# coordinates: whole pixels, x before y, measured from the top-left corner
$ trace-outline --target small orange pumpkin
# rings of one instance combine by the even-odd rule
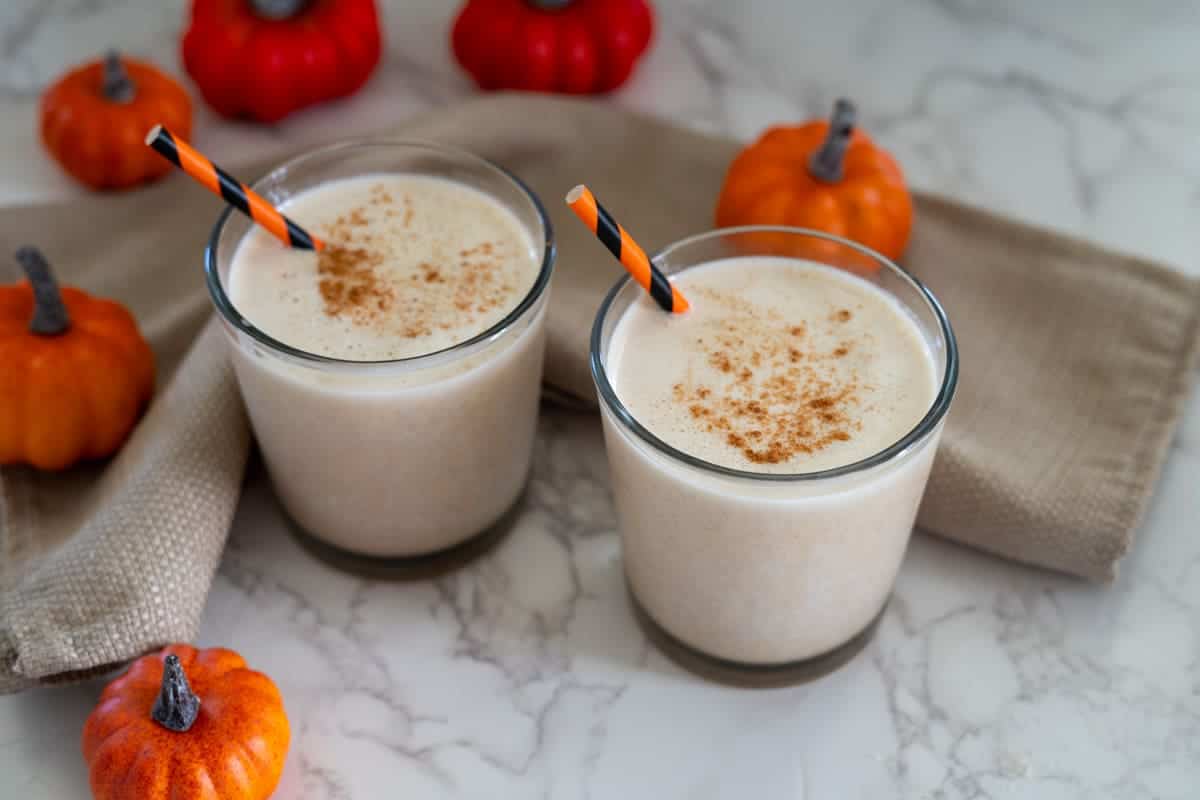
[[[264,800],[274,791],[280,778],[290,738],[290,729],[278,688],[268,676],[248,668],[241,655],[221,648],[198,650],[187,645],[174,645],[136,660],[126,673],[108,685],[86,722],[82,733],[82,750],[89,767],[90,786],[95,800]]]
[[[866,246],[893,260],[900,258],[908,241],[913,219],[913,203],[897,162],[854,125],[855,111],[850,101],[838,100],[831,120],[771,128],[756,142],[744,149],[732,162],[720,194],[716,214],[717,227],[748,225],[781,225],[808,228],[830,233]],[[850,266],[878,269],[869,260],[829,243],[830,254],[856,262]]]
[[[122,58],[113,51],[102,61],[91,62],[69,72],[48,89],[41,101],[41,137],[48,151],[69,174],[94,189],[120,189],[158,178],[170,171],[171,166],[143,144],[149,130],[159,123],[186,139],[190,137],[192,118],[191,100],[182,86],[150,64]]]
[[[103,458],[118,450],[128,436],[154,391],[154,356],[128,309],[113,301],[97,298],[72,287],[59,288],[46,261],[35,248],[25,247],[16,253],[29,281],[0,287],[0,464],[25,463],[44,470],[63,469],[83,459]]]

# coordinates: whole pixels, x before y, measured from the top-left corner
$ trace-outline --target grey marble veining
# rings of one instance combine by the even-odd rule
[[[595,417],[546,409],[526,506],[511,536],[494,553],[469,570],[430,583],[386,584],[345,575],[311,559],[291,539],[257,468],[253,472],[208,608],[200,642],[236,647],[283,686],[295,735],[280,797],[621,797],[1188,798],[1200,779],[1200,671],[1197,664],[1200,550],[1193,537],[1195,455],[1176,454],[1140,542],[1117,585],[1100,587],[1006,563],[930,537],[916,537],[876,642],[844,670],[807,687],[752,693],[709,685],[680,671],[647,645],[631,619],[622,583],[606,474]],[[99,684],[0,700],[0,766],[28,779],[26,797],[75,797],[84,775],[73,741]],[[1200,403],[1192,403],[1188,424],[1200,425]]]
[[[1138,540],[1114,586],[1097,586],[1004,562],[928,536],[915,537],[878,636],[865,653],[839,672],[809,686],[760,693],[721,688],[682,673],[645,642],[629,614],[597,419],[548,408],[543,416],[533,480],[513,534],[472,568],[435,582],[397,585],[349,577],[312,560],[291,540],[258,468],[252,474],[204,620],[199,643],[231,646],[280,681],[295,735],[279,796],[335,800],[370,798],[810,798],[1191,800],[1200,794],[1200,400],[1193,397]],[[658,42],[637,77],[612,102],[745,139],[767,125],[823,113],[843,93],[858,99],[866,127],[898,156],[914,184],[1200,273],[1200,149],[1200,11],[1194,3],[876,2],[662,0]],[[176,71],[181,0],[9,0],[0,10],[0,203],[62,197],[77,191],[39,154],[34,121],[35,94],[65,65],[115,44]],[[196,142],[231,165],[280,149],[380,127],[469,93],[442,39],[455,3],[385,1],[389,55],[361,95],[266,128],[222,122],[198,107]],[[85,797],[86,773],[76,748],[80,727],[100,684],[0,698],[0,796],[37,799]]]

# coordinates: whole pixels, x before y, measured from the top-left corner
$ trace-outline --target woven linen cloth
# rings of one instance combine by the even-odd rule
[[[1152,262],[1122,255],[935,197],[918,194],[914,238],[903,263],[940,297],[958,334],[961,380],[919,518],[922,529],[1008,558],[1097,580],[1112,580],[1149,500],[1194,371],[1200,339],[1200,284]],[[220,329],[203,323],[209,308],[201,272],[201,250],[218,210],[215,199],[177,174],[160,184],[137,192],[0,212],[0,254],[27,243],[42,246],[64,281],[126,302],[139,318],[159,357],[160,392],[130,442],[113,461],[48,476],[23,468],[0,469],[0,692],[77,677],[112,666],[161,644],[193,636],[236,504],[249,440]],[[623,273],[600,244],[566,211],[561,197],[575,183],[586,182],[649,251],[712,226],[713,206],[728,162],[739,146],[590,101],[503,93],[427,114],[382,133],[461,146],[509,168],[539,193],[553,220],[560,255],[550,304],[546,381],[555,396],[595,406],[586,357],[591,321],[602,294]],[[239,165],[238,173],[255,178],[271,165]]]

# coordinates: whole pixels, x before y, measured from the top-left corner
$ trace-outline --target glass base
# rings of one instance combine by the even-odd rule
[[[522,508],[527,489],[528,481],[513,503],[496,521],[481,532],[464,541],[444,549],[412,556],[387,557],[373,556],[352,551],[330,544],[304,529],[284,511],[292,533],[302,547],[317,558],[339,569],[373,579],[405,581],[414,581],[436,578],[466,565],[490,551],[510,532]]]
[[[679,640],[656,622],[642,606],[631,588],[627,585],[628,592],[638,623],[651,642],[673,662],[687,671],[714,682],[742,688],[777,688],[801,684],[821,678],[846,664],[870,642],[887,607],[887,602],[879,613],[860,631],[843,644],[824,653],[805,659],[775,664],[756,664],[739,662],[706,654]]]

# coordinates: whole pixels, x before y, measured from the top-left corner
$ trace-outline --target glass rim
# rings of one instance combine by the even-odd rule
[[[204,269],[210,297],[217,311],[228,324],[276,353],[312,366],[348,370],[400,366],[419,368],[432,361],[443,361],[452,356],[465,356],[504,334],[532,309],[548,289],[556,257],[556,246],[552,223],[538,195],[522,180],[506,168],[464,149],[423,140],[394,137],[358,137],[315,148],[281,162],[249,185],[257,192],[268,180],[285,177],[286,173],[315,159],[363,147],[391,147],[421,150],[466,160],[493,172],[512,183],[520,193],[530,201],[544,233],[544,244],[538,273],[531,288],[505,316],[481,332],[461,342],[430,352],[398,359],[356,360],[339,358],[306,351],[283,342],[257,327],[237,310],[222,284],[219,269],[218,251],[225,228],[236,209],[228,203],[219,214],[204,250]]]
[[[947,315],[937,298],[921,281],[895,262],[867,247],[835,235],[811,229],[787,226],[747,225],[710,230],[681,239],[662,248],[650,258],[657,263],[679,249],[714,238],[751,233],[784,233],[818,238],[848,247],[873,259],[908,283],[920,295],[934,315],[945,344],[946,362],[938,391],[926,414],[902,437],[887,447],[869,456],[842,466],[809,472],[787,473],[766,473],[723,466],[689,454],[669,444],[643,426],[620,400],[611,384],[600,354],[604,323],[618,296],[633,280],[629,275],[621,276],[608,292],[598,309],[591,332],[589,359],[592,375],[602,401],[624,426],[651,447],[672,459],[692,468],[733,478],[772,483],[784,483],[830,479],[859,473],[892,461],[926,438],[942,421],[948,411],[956,389],[959,367],[957,342]]]

